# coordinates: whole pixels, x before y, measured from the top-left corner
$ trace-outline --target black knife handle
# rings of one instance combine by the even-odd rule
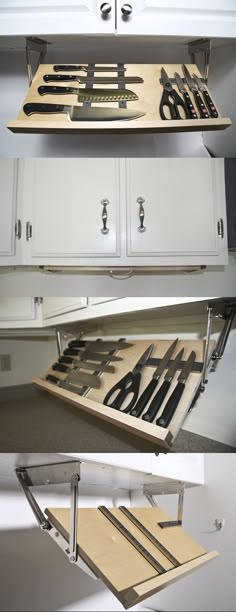
[[[73,364],[74,359],[72,357],[62,356],[59,358],[59,362],[62,363],[69,364]]]
[[[53,363],[52,369],[55,370],[68,373],[69,372],[72,370],[65,365],[61,363],[55,363],[54,365]]]
[[[158,383],[158,379],[151,379],[151,380],[139,398],[136,404],[132,410],[131,409],[130,415],[137,417],[139,417],[149,400],[155,390],[156,387]]]
[[[76,81],[80,78],[76,75],[70,75],[50,74],[46,74],[45,76],[44,74],[43,80],[46,82],[61,82],[72,81]]]
[[[203,91],[203,96],[210,113],[210,116],[214,118],[218,118],[219,115],[213,101],[212,100],[208,92],[207,91]]]
[[[176,386],[172,394],[166,404],[162,414],[161,415],[156,421],[156,425],[158,425],[162,427],[167,427],[169,424],[173,416],[178,405],[182,395],[185,388],[185,384],[180,382],[176,385]]]
[[[65,355],[76,356],[80,355],[80,351],[72,348],[68,348],[64,350],[63,354]]]
[[[153,421],[159,410],[170,387],[171,382],[170,382],[166,380],[162,384],[156,395],[154,397],[147,411],[142,417],[142,419],[149,422],[153,422]]]
[[[57,385],[61,382],[60,379],[59,379],[56,377],[50,374],[49,373],[46,377],[46,381],[47,380],[51,382],[56,383]]]
[[[194,90],[193,92],[196,103],[199,111],[200,117],[201,118],[209,119],[209,114],[201,97],[199,93],[199,92]]]
[[[28,116],[35,113],[57,113],[66,112],[65,106],[64,105],[56,104],[34,103],[28,103],[23,106],[24,113]]]
[[[51,94],[72,94],[77,93],[77,89],[73,87],[53,86],[49,86],[42,86],[38,87],[38,92],[40,95]]]
[[[198,117],[195,109],[191,99],[187,91],[183,92],[183,93],[185,100],[186,105],[189,113],[189,118],[192,119],[197,119]]]
[[[69,348],[70,347],[74,347],[72,348],[79,347],[83,347],[84,349],[88,343],[87,341],[77,340],[73,340],[68,343]]]
[[[66,71],[79,71],[90,70],[86,66],[82,65],[78,65],[72,64],[74,65],[70,65],[66,64],[68,65],[55,65],[54,64],[53,69],[55,72]],[[91,69],[91,70],[95,70],[93,69]]]

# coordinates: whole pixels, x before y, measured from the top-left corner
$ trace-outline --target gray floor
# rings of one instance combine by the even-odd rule
[[[76,408],[38,389],[33,385],[23,385],[19,387],[4,388],[0,390],[0,452],[71,452],[75,451],[82,452],[158,452],[162,450],[157,446],[130,434],[80,411]],[[235,452],[236,449],[185,431],[180,431],[177,439],[172,448],[172,452]]]

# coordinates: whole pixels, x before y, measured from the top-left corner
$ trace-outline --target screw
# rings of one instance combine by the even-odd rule
[[[71,563],[75,562],[76,558],[75,560],[75,556],[71,556],[69,560],[71,561],[69,562],[73,562]]]
[[[55,532],[55,538],[58,538],[59,537],[59,533],[57,532]]]

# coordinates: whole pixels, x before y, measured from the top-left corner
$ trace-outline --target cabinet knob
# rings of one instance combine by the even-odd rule
[[[26,227],[26,240],[29,241],[32,237],[32,224],[28,221],[27,220]]]
[[[21,221],[22,220],[18,219],[15,224],[15,235],[18,240],[22,239],[21,238],[21,234],[22,230]]]
[[[121,8],[121,11],[124,17],[127,17],[131,15],[133,11],[133,7],[129,4],[125,3]]]
[[[107,234],[109,233],[109,229],[107,227],[107,221],[108,217],[107,210],[107,205],[109,204],[109,200],[108,199],[104,199],[101,201],[101,205],[103,206],[102,214],[102,218],[103,226],[101,230],[102,235],[103,234]]]
[[[103,17],[105,17],[109,15],[112,9],[111,4],[106,2],[105,2],[101,4],[100,9],[101,12]]]
[[[139,225],[138,230],[141,234],[142,233],[146,231],[146,227],[144,225],[144,221],[145,213],[143,205],[145,201],[142,197],[140,197],[137,200],[138,205],[139,203],[139,211],[140,227]]]

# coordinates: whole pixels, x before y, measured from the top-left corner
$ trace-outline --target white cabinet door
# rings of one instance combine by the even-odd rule
[[[184,159],[158,159],[152,158],[127,160],[127,196],[128,212],[127,216],[128,230],[127,248],[128,256],[133,258],[143,256],[142,265],[148,257],[158,258],[159,263],[169,257],[169,263],[175,265],[204,265],[227,261],[227,245],[225,211],[225,201],[223,167],[223,160],[197,159],[190,158]],[[223,238],[218,235],[218,222],[221,217],[224,224],[225,234]],[[138,201],[140,197],[144,200],[142,205],[144,212],[144,231],[140,231],[142,224],[140,216],[141,205]]]
[[[67,313],[84,308],[86,308],[87,304],[87,298],[82,298],[74,297],[64,298],[58,297],[54,298],[48,297],[43,297],[43,318],[46,319]]]
[[[41,306],[33,297],[19,298],[0,298],[0,328],[4,329],[6,328],[29,327],[41,326],[42,322],[41,313]]]
[[[107,302],[113,301],[116,300],[121,299],[123,298],[111,297],[99,297],[95,298],[91,297],[87,299],[89,299],[89,306],[91,305],[95,305]]]
[[[235,0],[190,0],[130,0],[128,4],[128,12],[132,11],[129,16],[124,16],[124,10],[127,9],[127,4],[122,0],[117,0],[117,29],[120,34],[139,35],[203,37],[206,36],[236,38],[236,5]]]
[[[33,159],[24,161],[23,192],[24,214],[25,223],[28,228],[28,239],[24,243],[24,259],[28,264],[77,265],[85,265],[89,263],[96,266],[98,257],[106,258],[119,256],[120,249],[119,244],[119,161],[114,159],[83,159],[79,158],[63,159]],[[107,215],[107,219],[102,219],[103,214]]]
[[[0,159],[0,177],[1,193],[0,216],[0,265],[11,265],[17,262],[17,256],[19,251],[20,229],[21,220],[19,218],[17,225],[17,164],[14,159]],[[19,237],[15,236],[15,228]]]
[[[105,34],[115,32],[115,0],[108,0],[111,8],[109,14],[104,15],[101,9],[104,0],[1,0],[0,13],[0,35],[30,35],[73,34],[81,34],[86,33],[97,34]]]
[[[172,479],[182,480],[191,483],[204,484],[204,454],[200,453],[194,453],[190,454],[188,453],[176,454],[174,459],[173,455],[164,455],[162,452],[157,455],[153,454],[152,457],[152,474]]]

